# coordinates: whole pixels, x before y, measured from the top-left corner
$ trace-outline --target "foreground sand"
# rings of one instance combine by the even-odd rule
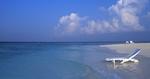
[[[118,53],[122,53],[126,54],[130,53],[129,54],[133,52],[136,48],[138,48],[142,49],[140,55],[147,56],[145,57],[150,57],[150,43],[135,43],[133,44],[119,44],[105,45],[100,45],[100,47],[104,47],[108,48],[112,50],[114,50]]]

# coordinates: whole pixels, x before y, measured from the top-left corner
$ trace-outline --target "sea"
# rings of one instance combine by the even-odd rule
[[[110,44],[114,44],[112,42],[110,43],[58,43],[47,43],[36,42],[32,43],[0,43],[0,79],[149,79],[150,77],[150,58],[138,55],[138,59],[141,61],[138,63],[134,63],[118,64],[116,63],[115,65],[110,62],[105,62],[104,59],[108,57],[111,57],[115,55],[120,56],[124,56],[124,54],[120,54],[115,51],[105,47],[101,47],[100,45]]]

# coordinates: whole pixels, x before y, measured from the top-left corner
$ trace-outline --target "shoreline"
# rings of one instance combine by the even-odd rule
[[[100,47],[105,47],[111,50],[115,50],[117,52],[115,53],[125,54],[129,54],[133,52],[134,52],[135,49],[141,49],[141,53],[138,54],[148,57],[150,57],[150,51],[149,53],[150,49],[150,43],[134,43],[132,44],[116,44],[104,45],[100,45]]]

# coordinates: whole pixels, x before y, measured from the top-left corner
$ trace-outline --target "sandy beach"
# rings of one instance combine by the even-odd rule
[[[148,57],[150,57],[150,43],[134,43],[132,44],[118,44],[104,45],[100,45],[100,47],[105,47],[110,49],[116,51],[116,53],[126,54],[130,54],[130,53],[134,52],[134,50],[138,48],[139,49],[143,49],[140,51],[142,52],[138,54]]]
[[[100,48],[108,48],[106,49],[111,51],[107,53],[114,53],[110,56],[107,57],[118,57],[116,56],[122,57],[126,56],[134,52],[134,50],[138,48],[139,49],[141,49],[141,51],[135,58],[136,60],[137,58],[140,62],[136,64],[137,63],[129,63],[131,64],[126,63],[122,65],[118,65],[118,66],[114,71],[113,69],[111,74],[114,73],[116,73],[118,77],[121,77],[119,78],[115,78],[118,79],[149,79],[150,71],[149,72],[150,61],[149,63],[150,55],[150,43],[135,43],[131,44],[118,44],[104,45],[100,45]]]

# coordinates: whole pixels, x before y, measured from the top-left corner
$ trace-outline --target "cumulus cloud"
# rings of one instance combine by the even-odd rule
[[[62,16],[59,20],[59,22],[56,28],[57,32],[59,30],[60,33],[63,34],[71,34],[76,32],[80,32],[79,31],[81,27],[80,28],[82,21],[86,18],[84,17],[77,16],[79,15],[75,13],[71,13],[71,14],[64,16]]]
[[[81,18],[76,14],[74,13],[69,14],[71,15],[61,17],[59,21],[61,27],[62,25],[65,29],[65,31],[70,33],[76,31],[76,30],[80,24],[80,22]]]
[[[98,21],[94,20],[88,21],[87,25],[85,25],[87,26],[83,28],[82,31],[89,34],[100,33],[113,32],[117,32],[119,29],[119,24],[118,26],[119,22],[118,24],[119,21],[116,19],[111,20],[113,21]]]
[[[144,2],[137,0],[119,0],[116,4],[111,6],[110,8],[109,6],[109,10],[114,12],[116,15],[118,20],[119,19],[121,23],[122,30],[142,30],[144,29],[142,25],[141,27],[141,24],[140,24],[138,15],[141,11],[144,6]]]
[[[144,6],[144,1],[140,0],[118,0],[117,3],[111,6],[107,9],[112,15],[111,20],[102,20],[98,19],[94,20],[90,20],[84,17],[80,17],[77,13],[72,13],[68,15],[64,16],[61,17],[59,21],[57,29],[59,29],[62,34],[66,34],[79,33],[87,34],[104,33],[118,32],[123,31],[140,31],[144,30],[144,28],[140,23],[139,16],[138,16],[142,10]]]

